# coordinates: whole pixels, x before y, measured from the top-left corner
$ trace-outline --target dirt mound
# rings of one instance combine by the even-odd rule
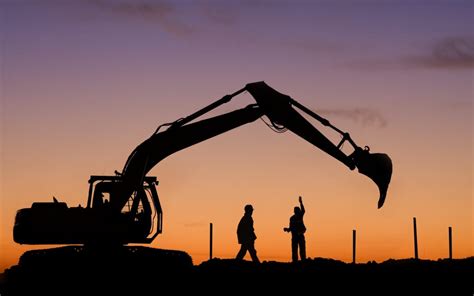
[[[26,252],[21,258],[19,264],[8,269],[0,278],[0,295],[74,295],[119,294],[136,295],[193,293],[198,295],[202,293],[221,295],[240,293],[251,295],[256,291],[275,293],[303,291],[310,294],[321,292],[333,294],[343,294],[380,295],[389,294],[410,295],[421,294],[472,295],[473,291],[472,281],[474,269],[474,257],[464,259],[431,261],[410,259],[390,260],[381,263],[349,264],[331,259],[317,258],[295,263],[265,261],[259,264],[248,261],[241,261],[230,259],[214,259],[194,266],[190,257],[186,252],[139,247],[131,247],[114,249],[88,250],[81,247],[65,247],[61,248]]]

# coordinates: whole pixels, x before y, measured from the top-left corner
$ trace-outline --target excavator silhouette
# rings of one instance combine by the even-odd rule
[[[22,244],[50,244],[125,245],[131,243],[151,243],[162,230],[162,210],[156,189],[157,179],[146,175],[158,163],[171,154],[265,116],[269,119],[268,125],[277,131],[288,129],[335,158],[352,170],[356,168],[375,182],[379,189],[380,195],[378,202],[378,209],[384,204],[392,173],[392,162],[388,155],[370,152],[367,146],[363,149],[352,140],[349,134],[335,127],[328,121],[285,94],[279,93],[262,81],[248,84],[243,88],[218,100],[187,117],[179,119],[171,123],[162,124],[148,139],[135,148],[127,160],[121,173],[116,171],[114,176],[90,176],[87,207],[69,207],[63,202],[34,202],[31,207],[17,211],[13,233],[15,242]],[[247,90],[257,102],[231,112],[192,123],[192,121],[227,102]],[[319,121],[322,125],[332,128],[343,136],[341,140],[336,146],[302,116],[296,109]],[[345,140],[349,142],[355,150],[349,155],[345,155],[340,149]],[[167,130],[160,131],[163,126]]]

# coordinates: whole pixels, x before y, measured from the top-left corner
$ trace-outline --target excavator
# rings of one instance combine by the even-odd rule
[[[20,244],[38,244],[58,245],[71,244],[92,245],[125,245],[133,243],[149,244],[162,232],[163,214],[156,188],[158,181],[156,177],[147,176],[148,172],[162,160],[174,153],[266,116],[268,126],[279,132],[289,130],[338,160],[352,170],[357,168],[359,172],[374,181],[379,190],[378,208],[383,207],[392,173],[392,161],[386,153],[371,153],[369,147],[362,148],[353,141],[350,135],[334,126],[327,120],[301,104],[289,96],[281,93],[267,85],[264,81],[247,84],[241,89],[220,99],[190,115],[172,122],[160,125],[152,135],[133,150],[126,162],[122,171],[110,176],[102,176],[94,175],[90,177],[87,206],[70,207],[64,202],[58,202],[55,197],[53,202],[34,202],[30,208],[20,209],[16,214],[13,232],[14,241]],[[216,116],[196,121],[200,117],[231,100],[246,90],[257,102],[240,109]],[[335,145],[302,115],[313,118],[341,135],[341,141]],[[352,145],[353,151],[347,155],[340,149],[346,141]]]

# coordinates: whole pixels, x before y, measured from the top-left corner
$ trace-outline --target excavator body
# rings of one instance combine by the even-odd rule
[[[141,187],[137,188],[130,196],[125,207],[118,213],[113,212],[110,207],[123,185],[121,176],[92,176],[89,180],[89,193],[87,206],[70,207],[64,202],[58,202],[55,197],[53,202],[34,202],[30,208],[22,209],[17,212],[13,231],[14,241],[21,244],[50,244],[119,245],[131,243],[150,243],[162,230],[162,210],[155,187],[158,183],[155,177],[146,177]]]

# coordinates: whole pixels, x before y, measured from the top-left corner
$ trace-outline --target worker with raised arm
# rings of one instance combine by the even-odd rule
[[[289,227],[284,229],[285,232],[291,232],[292,238],[291,237],[292,257],[292,261],[297,263],[298,259],[298,250],[299,248],[300,259],[305,261],[306,257],[305,236],[306,228],[304,224],[303,217],[305,213],[305,210],[301,196],[299,196],[299,201],[300,207],[294,207],[294,214],[290,218]]]

